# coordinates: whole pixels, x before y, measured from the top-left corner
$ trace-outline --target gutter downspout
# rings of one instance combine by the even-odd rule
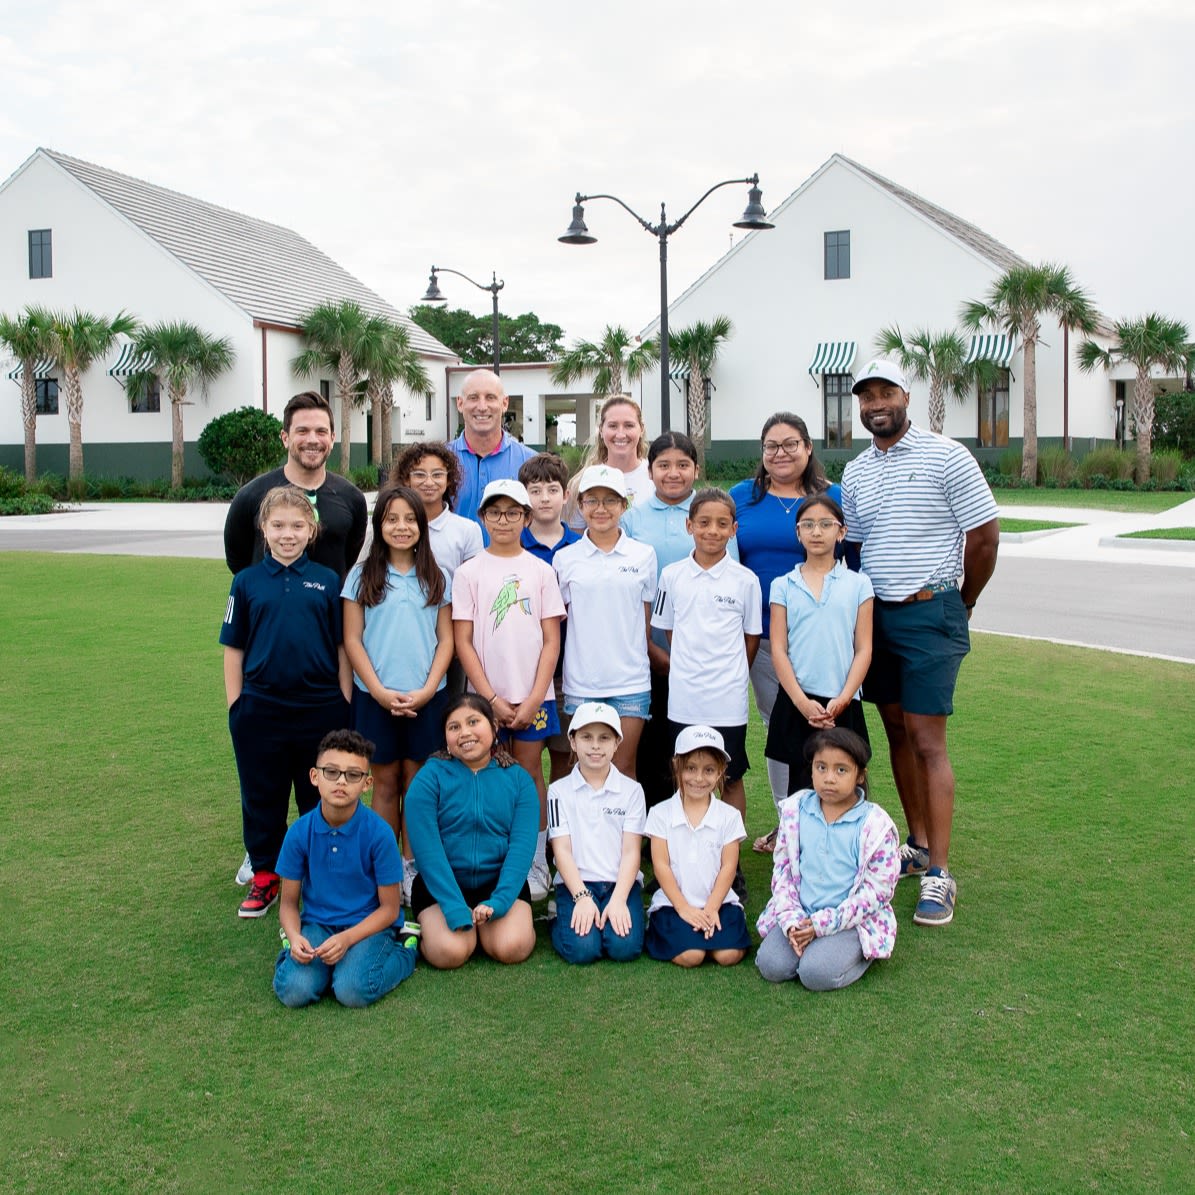
[[[1063,328],[1064,336],[1064,363],[1063,386],[1063,450],[1069,452],[1071,446],[1069,432],[1069,328],[1065,324]]]
[[[262,324],[261,329],[261,353],[262,375],[262,409],[264,413],[268,413],[268,393],[267,378],[268,372],[267,349],[267,328]]]

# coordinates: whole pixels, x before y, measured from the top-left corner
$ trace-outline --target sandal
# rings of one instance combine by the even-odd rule
[[[754,852],[762,854],[769,854],[774,853],[778,831],[778,826],[768,833],[756,839],[752,846]]]

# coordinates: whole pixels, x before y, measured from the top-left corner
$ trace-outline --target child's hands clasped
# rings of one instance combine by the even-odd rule
[[[347,940],[345,932],[332,935],[328,938],[314,951],[314,955],[327,965],[332,966],[339,962],[343,957],[352,943]]]
[[[472,911],[472,918],[474,926],[476,926],[487,923],[493,918],[493,908],[487,904],[479,903]]]
[[[815,936],[813,925],[810,919],[804,918],[787,931],[787,936],[798,958],[802,956],[805,949]]]
[[[676,911],[681,918],[708,939],[720,928],[720,921],[716,909],[712,912],[707,908],[699,908],[686,903],[683,907],[677,907]]]
[[[306,965],[312,962],[316,955],[308,940],[302,934],[296,934],[291,941],[290,953],[295,962]]]
[[[806,697],[796,704],[798,711],[807,721],[811,726],[821,729],[827,729],[834,726],[834,715],[828,709],[812,699]],[[835,702],[830,702],[832,707]]]

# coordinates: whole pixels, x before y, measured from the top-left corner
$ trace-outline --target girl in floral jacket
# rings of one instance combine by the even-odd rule
[[[818,732],[809,738],[806,751],[812,762],[813,788],[799,791],[781,803],[771,896],[756,924],[762,939],[755,961],[760,972],[770,983],[798,979],[806,989],[823,991],[845,987],[859,978],[874,959],[890,957],[894,946],[897,926],[891,901],[899,875],[898,834],[887,812],[865,798],[866,767],[871,755],[869,745],[850,730],[836,727]]]

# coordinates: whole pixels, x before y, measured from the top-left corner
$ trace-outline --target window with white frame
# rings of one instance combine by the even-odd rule
[[[846,373],[823,373],[824,429],[824,448],[848,448],[852,446],[853,384],[853,375]]]

